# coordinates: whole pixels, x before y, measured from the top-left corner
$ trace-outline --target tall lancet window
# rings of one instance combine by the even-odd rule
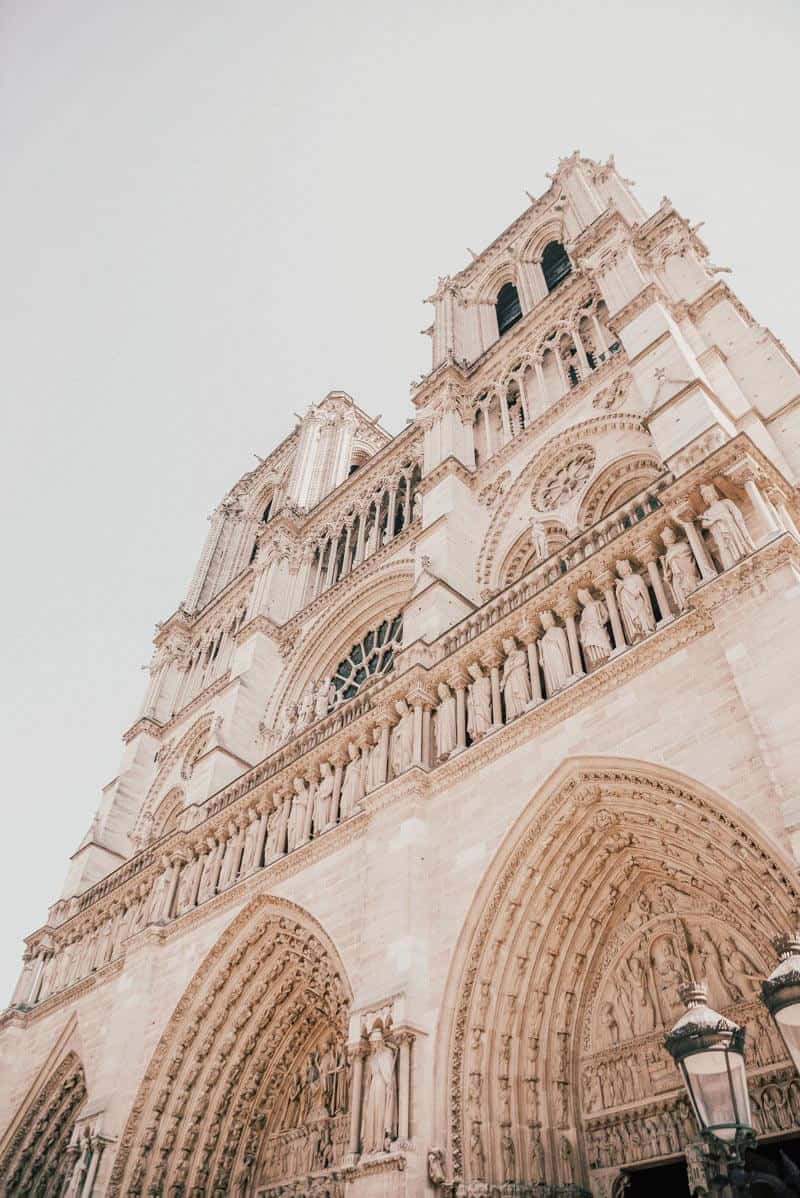
[[[541,263],[543,273],[548,292],[552,290],[571,273],[572,267],[568,256],[562,244],[553,240],[546,246],[543,253]]]
[[[503,285],[498,294],[495,306],[499,332],[501,336],[522,317],[522,313],[518,293],[514,284],[509,282]]]

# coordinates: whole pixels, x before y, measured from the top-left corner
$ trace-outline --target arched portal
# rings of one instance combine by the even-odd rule
[[[789,925],[797,897],[789,861],[737,811],[709,790],[672,772],[642,763],[596,759],[566,763],[517,823],[480,888],[456,953],[445,1001],[450,1021],[441,1039],[439,1060],[450,1175],[468,1194],[510,1181],[543,1187],[536,1194],[575,1193],[610,1194],[622,1168],[657,1160],[677,1160],[696,1132],[674,1066],[661,1045],[664,1032],[677,1015],[677,984],[690,977],[708,981],[712,1003],[748,1027],[751,1088],[757,1110],[786,1071],[782,1044],[756,998],[757,986],[772,962],[771,937]]]
[[[178,1004],[147,1069],[122,1138],[109,1189],[109,1195],[209,1195],[254,1195],[257,1187],[307,1177],[309,1173],[334,1167],[347,1151],[348,1117],[346,1041],[351,992],[337,953],[319,924],[289,901],[258,897],[241,911],[206,958]]]
[[[34,1195],[38,1198],[54,1198],[64,1192],[74,1160],[67,1151],[78,1115],[87,1098],[86,1081],[82,1064],[74,1051],[69,1050],[35,1094],[11,1135],[0,1158],[0,1192],[8,1198],[21,1198]]]

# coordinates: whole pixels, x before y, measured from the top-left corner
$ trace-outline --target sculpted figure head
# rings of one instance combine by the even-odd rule
[[[348,755],[351,761],[355,761],[359,754],[358,748],[353,741],[348,742],[347,749]]]
[[[586,588],[578,588],[577,595],[578,599],[582,606],[586,607],[594,601],[591,594]]]
[[[446,700],[451,697],[449,687],[443,682],[438,684],[437,688],[437,692],[439,696],[442,700]]]
[[[372,731],[372,736],[373,744],[378,745],[380,741],[381,737],[381,727],[376,725]]]
[[[468,671],[473,679],[477,680],[483,677],[483,675],[480,663],[474,662],[468,666]]]
[[[616,563],[617,572],[621,579],[629,576],[633,573],[631,564],[628,559],[622,559]]]
[[[323,778],[330,776],[332,770],[331,763],[325,761],[320,764],[320,768],[321,774]]]
[[[299,795],[305,791],[305,784],[304,780],[300,777],[296,777],[293,783],[295,792]]]
[[[677,538],[674,529],[668,525],[661,531],[661,538],[664,544],[668,547],[676,543]]]
[[[719,495],[715,486],[711,484],[707,484],[700,487],[700,493],[702,498],[709,506],[714,503],[719,499]]]
[[[502,646],[506,654],[509,654],[518,648],[516,641],[513,637],[502,639]]]
[[[547,631],[555,626],[555,618],[553,612],[547,609],[540,613],[540,618],[543,628]]]
[[[407,703],[405,699],[400,699],[396,701],[395,706],[396,710],[401,717],[409,713],[409,708]]]

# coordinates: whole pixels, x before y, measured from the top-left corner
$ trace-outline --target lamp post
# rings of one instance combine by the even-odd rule
[[[784,1040],[789,1055],[796,1069],[800,1072],[800,932],[796,931],[775,940],[775,946],[780,961],[767,979],[761,983],[762,1001],[767,1008]]]
[[[706,985],[692,982],[679,987],[680,997],[688,1008],[665,1037],[664,1044],[678,1067],[703,1138],[725,1158],[733,1194],[745,1193],[730,1174],[731,1168],[743,1164],[745,1148],[756,1141],[752,1125],[744,1059],[745,1030],[708,1006]]]

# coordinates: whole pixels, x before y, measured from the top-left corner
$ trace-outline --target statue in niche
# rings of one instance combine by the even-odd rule
[[[422,496],[420,492],[415,492],[412,501],[412,521],[420,520],[422,517]]]
[[[401,699],[396,702],[395,706],[399,719],[392,731],[391,742],[391,758],[390,762],[393,777],[397,777],[412,765],[413,753],[414,715],[405,699]]]
[[[534,517],[530,521],[531,542],[534,552],[536,563],[541,562],[545,560],[550,556],[550,550],[545,525]]]
[[[701,497],[707,506],[699,518],[701,526],[709,531],[722,569],[728,569],[748,554],[754,551],[755,546],[738,506],[730,499],[721,497],[714,485],[708,484],[700,488]]]
[[[560,1141],[559,1150],[559,1168],[562,1184],[566,1186],[572,1186],[574,1179],[573,1153],[571,1144],[567,1136],[562,1136]]]
[[[632,644],[653,632],[657,626],[648,589],[642,577],[634,572],[629,560],[624,559],[616,562],[618,577],[615,586],[615,592],[628,643]]]
[[[238,873],[239,859],[242,841],[242,832],[232,820],[228,826],[228,838],[223,859],[218,886],[218,890],[222,891],[232,885]]]
[[[587,666],[590,671],[606,660],[611,655],[612,647],[606,626],[609,618],[607,607],[602,600],[595,599],[587,589],[582,588],[577,591],[577,597],[583,608],[579,624],[579,635]]]
[[[666,525],[661,534],[661,538],[666,548],[665,554],[661,556],[662,571],[675,603],[677,610],[686,610],[688,598],[700,583],[700,576],[694,556],[688,541],[678,539],[674,529]]]
[[[293,738],[297,730],[298,720],[298,709],[296,704],[292,703],[286,706],[282,719],[278,738],[280,744],[285,743]]]
[[[662,1021],[666,1024],[670,1024],[684,1011],[679,996],[679,987],[690,978],[687,963],[679,956],[671,935],[655,940],[651,950],[656,986],[659,992]]]
[[[304,841],[306,817],[309,800],[309,786],[302,777],[296,777],[293,782],[294,790],[294,795],[291,800],[291,809],[288,822],[287,837],[287,848],[290,853]]]
[[[738,995],[725,977],[720,960],[720,956],[717,947],[708,931],[702,927],[692,934],[692,945],[697,962],[697,975],[707,982],[711,996],[716,996],[716,1001],[725,1004],[736,999]]]
[[[342,1043],[337,1047],[336,1062],[336,1075],[333,1106],[334,1113],[347,1111],[349,1102],[349,1070],[346,1045]]]
[[[295,731],[296,734],[304,730],[312,721],[314,710],[316,684],[315,680],[311,680],[303,692],[297,706],[297,717]]]
[[[326,716],[335,697],[335,689],[330,681],[322,680],[317,688],[315,692],[314,705],[314,719],[319,720]]]
[[[552,697],[566,686],[572,676],[572,672],[567,635],[564,629],[557,625],[553,611],[543,610],[540,617],[544,632],[538,643],[538,652],[544,675],[545,691],[548,697]]]
[[[502,1129],[501,1138],[501,1150],[503,1166],[503,1179],[505,1183],[515,1182],[516,1178],[516,1155],[514,1143],[508,1126],[504,1125]]]
[[[317,787],[314,802],[314,812],[313,816],[314,836],[318,835],[332,825],[333,821],[332,805],[334,786],[334,774],[330,763],[326,761],[320,764],[320,780]]]
[[[380,726],[373,727],[372,738],[372,744],[368,750],[366,774],[366,789],[368,793],[380,786],[386,781],[386,766]]]
[[[265,856],[267,864],[276,859],[286,851],[286,838],[291,802],[291,798],[285,797],[279,801],[276,801],[276,805],[268,818]]]
[[[182,914],[193,906],[194,900],[195,883],[197,876],[197,859],[183,864],[181,871],[176,898],[176,914]]]
[[[535,1185],[544,1182],[544,1155],[541,1134],[541,1125],[535,1121],[530,1127],[531,1144],[530,1149],[530,1172],[531,1180]]]
[[[437,690],[440,701],[435,717],[435,726],[437,750],[437,761],[443,761],[452,753],[456,746],[457,738],[456,715],[456,700],[446,683],[439,683]]]
[[[241,876],[246,876],[254,871],[261,864],[256,859],[258,850],[260,827],[260,820],[257,812],[252,808],[248,814],[248,821],[244,837],[244,843],[240,871]]]
[[[603,1004],[600,1019],[605,1032],[605,1039],[609,1045],[615,1045],[619,1043],[620,1039],[620,1031],[618,1021],[616,1015],[616,1009],[615,1005],[612,1001],[608,1001]]]
[[[485,1180],[486,1169],[485,1166],[485,1158],[482,1141],[481,1130],[481,1123],[476,1121],[472,1125],[470,1139],[470,1162],[472,1175],[474,1180],[481,1181]]]
[[[719,954],[724,975],[729,986],[736,998],[743,999],[752,997],[758,992],[762,973],[737,945],[732,936],[728,935],[722,941],[719,947]]]
[[[323,1100],[326,1111],[332,1116],[335,1112],[335,1097],[337,1070],[337,1063],[336,1044],[332,1035],[326,1043],[319,1059],[319,1071],[322,1079],[323,1091]]]
[[[482,738],[489,730],[492,725],[491,681],[489,677],[483,674],[481,667],[477,661],[467,667],[473,681],[469,685],[467,693],[467,728],[471,741],[475,742]]]
[[[633,1035],[638,1036],[651,1033],[656,1027],[656,1016],[651,992],[646,945],[641,942],[622,963],[617,982],[617,992],[620,1005],[625,1012]]]
[[[340,806],[340,814],[342,819],[350,817],[365,795],[364,774],[362,757],[356,744],[351,741],[347,746],[348,760],[344,770]]]
[[[364,1154],[384,1152],[387,1139],[392,1141],[396,1136],[397,1088],[395,1064],[396,1056],[395,1049],[385,1041],[382,1027],[378,1024],[369,1035],[369,1055],[367,1059],[363,1111],[362,1143]]]
[[[298,1071],[289,1094],[285,1124],[286,1128],[295,1128],[301,1123],[301,1111],[303,1107],[304,1081],[302,1072]]]
[[[509,637],[502,640],[502,646],[506,655],[501,682],[501,691],[504,696],[506,721],[510,722],[524,712],[531,701],[531,695],[526,652],[518,646],[515,638]]]

